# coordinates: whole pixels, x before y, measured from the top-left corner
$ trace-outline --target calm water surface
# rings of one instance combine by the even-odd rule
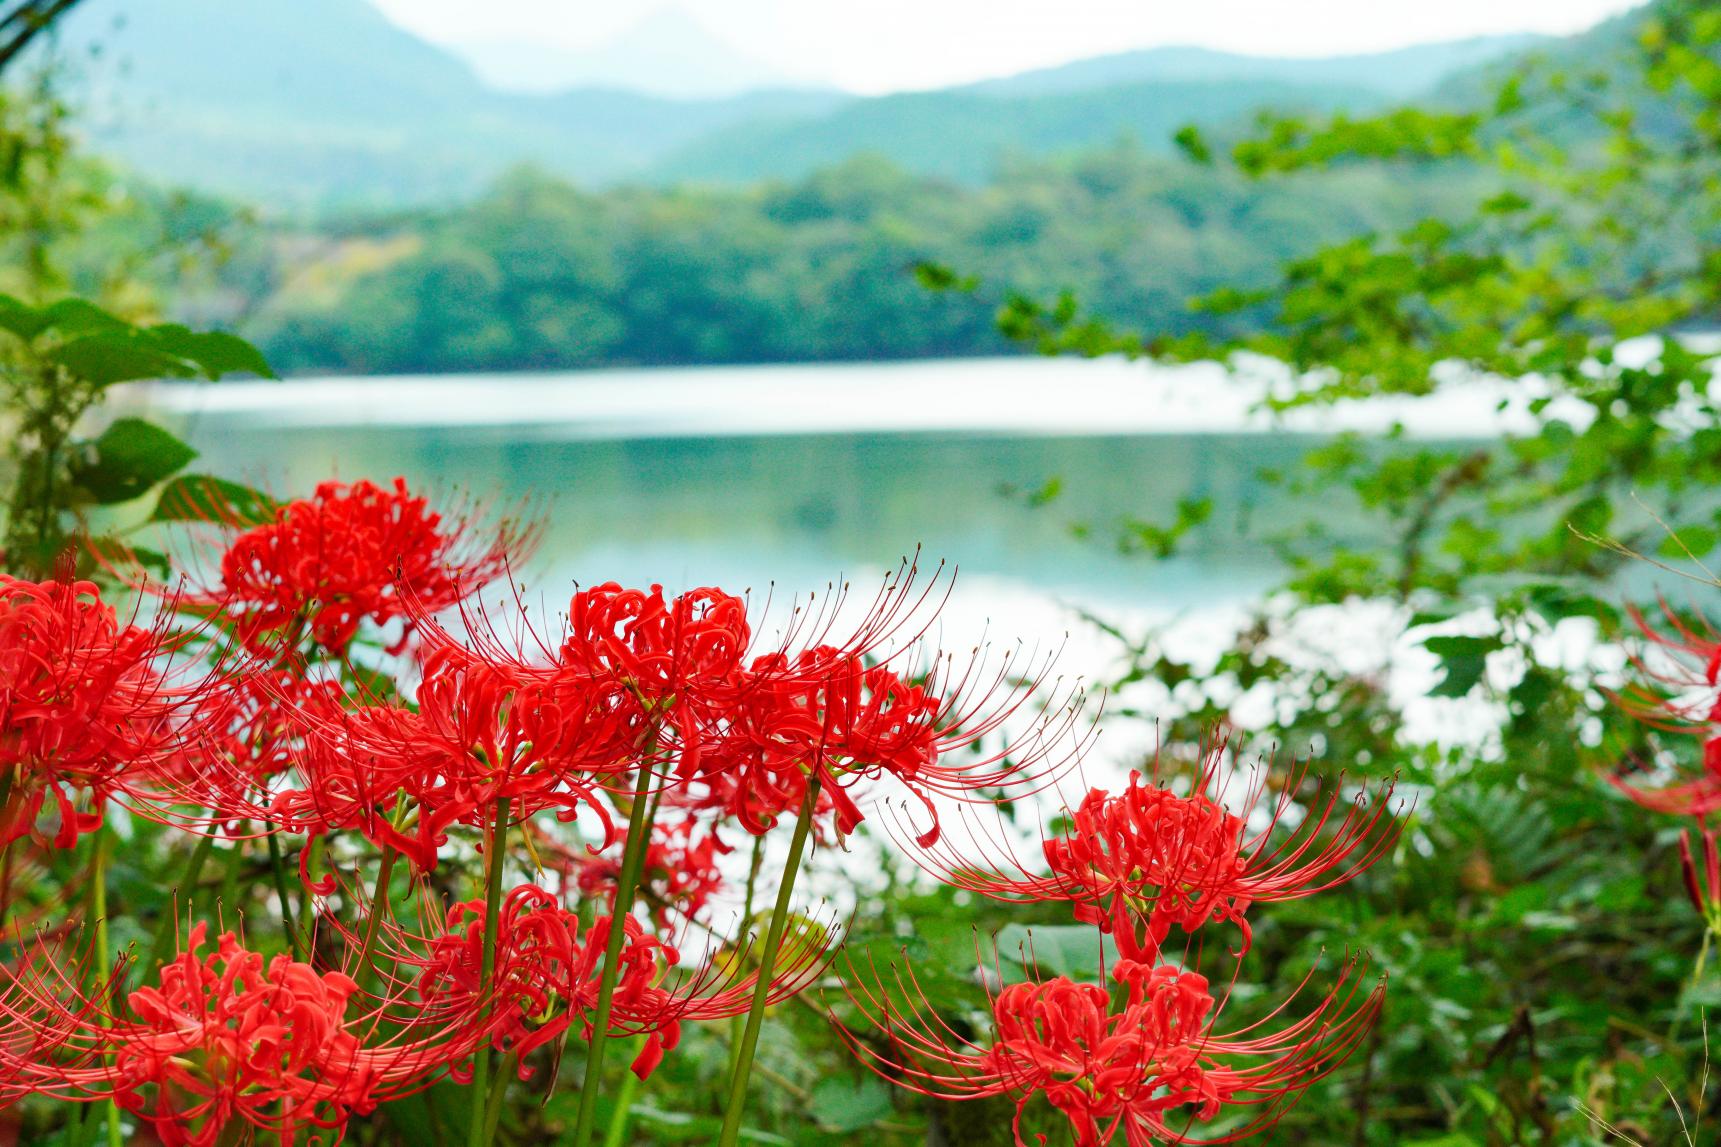
[[[1377,428],[1403,416],[1423,438],[1473,438],[1498,420],[1491,395],[1461,396],[1435,407],[1336,412],[1277,426],[1250,410],[1256,391],[1210,367],[1167,369],[1117,362],[1012,359],[882,365],[615,371],[568,374],[323,380],[140,388],[126,396],[175,424],[203,454],[198,467],[282,493],[302,493],[324,477],[392,479],[499,503],[529,499],[547,519],[544,546],[528,571],[531,584],[553,602],[575,581],[807,592],[844,576],[865,585],[914,551],[959,570],[944,629],[958,642],[978,632],[1045,645],[1072,631],[1068,668],[1088,675],[1100,669],[1108,647],[1075,613],[1084,609],[1137,624],[1180,618],[1197,627],[1226,618],[1269,585],[1278,573],[1265,539],[1292,519],[1286,500],[1259,473],[1292,465],[1313,444],[1341,427]],[[1120,551],[1114,538],[1131,519],[1168,522],[1180,499],[1211,498],[1215,511],[1183,557],[1160,563]],[[1331,529],[1358,537],[1367,523],[1343,507],[1329,507]],[[1056,480],[1060,494],[1036,507],[1027,495]]]

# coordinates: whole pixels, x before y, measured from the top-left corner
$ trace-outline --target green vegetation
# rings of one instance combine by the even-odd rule
[[[1681,888],[1678,817],[1635,807],[1608,780],[1653,788],[1668,776],[1711,776],[1696,759],[1716,747],[1711,713],[1651,728],[1621,703],[1621,652],[1644,643],[1623,606],[1634,602],[1661,626],[1691,625],[1688,605],[1715,615],[1717,582],[1706,565],[1721,538],[1721,439],[1713,330],[1721,305],[1721,14],[1710,5],[1663,0],[1612,54],[1533,65],[1505,78],[1491,112],[1401,112],[1367,120],[1281,121],[1228,148],[1185,137],[1190,152],[1263,179],[1328,167],[1429,179],[1441,167],[1489,170],[1494,182],[1468,211],[1322,247],[1288,262],[1272,285],[1215,291],[1196,304],[1207,315],[1254,320],[1243,337],[1175,336],[1150,319],[1125,330],[1072,300],[1013,303],[1005,329],[1047,353],[1122,351],[1176,360],[1266,354],[1296,369],[1270,402],[1277,409],[1440,394],[1479,377],[1496,380],[1530,420],[1493,450],[1425,448],[1346,436],[1272,479],[1309,506],[1351,501],[1375,513],[1392,542],[1360,549],[1293,515],[1265,537],[1292,566],[1288,583],[1216,656],[1178,657],[1153,635],[1119,635],[1131,662],[1123,681],[1163,684],[1163,736],[1183,743],[1234,717],[1254,747],[1300,747],[1363,776],[1399,775],[1421,792],[1412,831],[1379,881],[1339,913],[1278,914],[1266,944],[1281,962],[1269,985],[1294,983],[1322,946],[1360,936],[1393,977],[1392,997],[1360,1078],[1328,1090],[1293,1116],[1306,1142],[1464,1146],[1535,1143],[1707,1143],[1713,1141],[1712,1008],[1721,995],[1705,919]],[[1338,611],[1367,611],[1380,628],[1369,648],[1325,649],[1317,639]],[[1426,700],[1390,688],[1383,664],[1438,666]],[[1199,521],[1164,527],[1172,543],[1199,536]],[[1435,735],[1427,715],[1458,716],[1468,721]],[[1663,694],[1627,665],[1652,710]],[[976,287],[947,271],[940,286]]]
[[[992,308],[973,299],[929,296],[909,272],[925,260],[961,265],[1033,293],[1071,289],[1112,312],[1143,315],[1170,332],[1217,328],[1186,308],[1188,294],[1238,280],[1262,286],[1280,261],[1317,244],[1400,224],[1453,198],[1466,180],[1406,181],[1370,172],[1325,173],[1265,190],[1236,175],[1218,175],[1120,145],[1060,162],[1014,162],[990,186],[973,190],[908,174],[880,160],[858,159],[800,181],[745,190],[582,191],[550,177],[522,170],[465,207],[359,220],[335,230],[282,231],[240,253],[224,274],[250,319],[243,328],[283,371],[388,372],[538,369],[607,365],[879,359],[1000,353],[1009,347],[992,330]]]

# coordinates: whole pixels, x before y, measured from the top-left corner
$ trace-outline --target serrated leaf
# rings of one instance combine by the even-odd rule
[[[99,504],[111,504],[130,500],[140,496],[181,469],[197,456],[197,452],[170,432],[142,419],[123,418],[114,422],[93,443],[94,458],[89,464],[72,468],[72,479]]]

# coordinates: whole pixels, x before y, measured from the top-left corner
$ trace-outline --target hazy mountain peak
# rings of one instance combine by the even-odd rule
[[[705,98],[733,95],[755,90],[800,86],[776,68],[745,53],[680,7],[656,9],[612,40],[591,50],[573,50],[542,41],[512,41],[472,44],[458,49],[487,83],[506,91],[542,93],[585,87],[617,88],[679,98]]]

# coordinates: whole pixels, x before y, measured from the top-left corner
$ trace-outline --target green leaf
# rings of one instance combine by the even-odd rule
[[[808,1110],[819,1123],[831,1132],[844,1133],[857,1131],[889,1116],[893,1112],[889,1089],[875,1077],[869,1075],[858,1079],[835,1077],[824,1079],[813,1090]]]
[[[247,373],[269,378],[276,377],[261,352],[250,343],[234,335],[222,332],[197,332],[183,326],[170,324],[148,328],[147,335],[161,349],[197,366],[203,374],[212,379],[235,373]]]
[[[1473,637],[1475,636],[1431,636],[1423,641],[1423,646],[1442,660],[1443,679],[1430,691],[1429,696],[1451,698],[1464,697],[1482,678],[1486,668],[1485,659],[1487,654],[1503,648],[1503,643],[1498,636]]]
[[[1608,601],[1570,586],[1556,583],[1544,583],[1531,586],[1526,591],[1527,600],[1539,611],[1549,618],[1589,617],[1605,623],[1617,622],[1620,612],[1617,606]]]
[[[111,567],[134,566],[153,571],[165,580],[171,573],[171,562],[166,554],[150,548],[129,545],[115,537],[96,537],[89,540],[89,549],[99,560]]]
[[[5,330],[26,341],[32,340],[46,327],[47,322],[41,311],[26,304],[12,296],[0,294],[0,329]]]
[[[999,964],[1006,980],[1014,982],[1025,978],[1024,961],[1044,976],[1061,976],[1080,981],[1098,981],[1103,966],[1109,967],[1117,958],[1116,946],[1110,937],[1087,925],[1026,926],[1011,924],[998,931],[995,942]]]
[[[185,475],[171,481],[163,489],[151,517],[155,521],[204,521],[242,527],[266,524],[274,520],[278,504],[266,494],[234,482],[207,475]]]
[[[110,504],[127,501],[140,496],[181,469],[197,456],[196,451],[169,432],[142,419],[123,418],[114,422],[93,443],[94,460],[85,465],[72,467],[72,480],[99,504]]]
[[[44,329],[52,329],[67,338],[98,332],[133,332],[137,329],[122,319],[84,299],[72,297],[60,300],[41,309],[39,313]]]
[[[1685,526],[1669,533],[1658,548],[1660,556],[1672,559],[1702,558],[1713,550],[1719,540],[1716,529],[1703,526]]]
[[[182,359],[154,345],[148,340],[127,332],[110,332],[85,335],[57,347],[45,356],[46,360],[59,366],[74,376],[102,387],[128,381],[192,376],[196,371]]]

